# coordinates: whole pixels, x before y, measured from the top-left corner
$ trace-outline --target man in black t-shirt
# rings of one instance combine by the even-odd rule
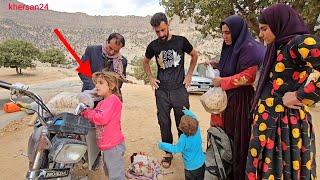
[[[145,72],[148,76],[151,85],[155,91],[158,122],[160,127],[162,142],[172,143],[173,139],[171,129],[171,123],[170,112],[173,107],[177,129],[180,137],[182,133],[178,128],[180,120],[183,115],[183,107],[189,108],[189,96],[186,89],[190,84],[193,71],[197,63],[197,52],[186,38],[182,36],[173,35],[169,33],[169,26],[167,18],[164,13],[155,13],[151,19],[150,23],[158,37],[149,44],[146,50],[143,64]],[[157,78],[152,77],[151,69],[149,63],[153,57],[155,57],[158,69],[157,74]],[[185,76],[184,63],[184,53],[188,53],[191,57],[190,68]],[[173,155],[166,151],[166,155],[163,160],[162,167],[168,168],[171,164],[172,156]]]

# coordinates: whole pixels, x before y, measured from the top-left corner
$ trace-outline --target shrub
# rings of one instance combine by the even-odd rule
[[[25,41],[20,40],[16,40],[12,39],[14,40],[7,40],[0,44],[0,67],[3,66],[5,67],[16,68],[17,75],[18,74],[22,74],[21,69],[24,69],[28,67],[33,67],[37,66],[33,62],[33,61],[38,59],[40,54],[40,53],[39,49],[35,47],[32,43]]]
[[[54,48],[50,48],[52,49],[47,49],[45,52],[41,53],[41,55],[39,60],[44,63],[51,63],[53,65],[60,64],[64,64],[66,63],[66,59],[64,54],[63,53],[63,52],[58,49]]]
[[[143,66],[143,57],[135,57],[131,62],[132,67],[133,65],[133,73],[132,75],[136,78],[145,82],[143,83],[149,83],[149,80],[147,75],[144,71]],[[157,73],[157,66],[155,62],[153,61],[151,61],[150,64],[151,70],[153,77],[156,77]]]

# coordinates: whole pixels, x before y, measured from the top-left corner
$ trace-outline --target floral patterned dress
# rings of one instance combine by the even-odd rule
[[[266,179],[270,180],[277,179],[305,179],[307,180],[316,178],[315,147],[315,137],[311,117],[308,106],[312,105],[320,100],[320,73],[316,70],[320,70],[320,39],[312,35],[298,35],[288,43],[279,47],[277,51],[277,56],[269,74],[269,79],[265,86],[253,115],[254,122],[252,126],[252,133],[250,141],[246,170],[247,179]],[[282,98],[286,92],[296,92],[298,98],[304,105],[300,110],[290,109],[283,105]]]

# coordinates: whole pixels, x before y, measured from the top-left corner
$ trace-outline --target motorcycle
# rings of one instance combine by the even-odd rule
[[[78,106],[74,114],[65,112],[61,113],[57,115],[53,115],[40,96],[29,90],[24,84],[18,83],[13,84],[2,81],[0,81],[0,87],[10,90],[10,100],[18,105],[17,102],[18,97],[26,96],[32,99],[38,106],[36,110],[34,110],[38,117],[34,124],[34,130],[29,138],[28,147],[29,169],[26,175],[26,179],[49,179],[53,178],[62,179],[71,179],[71,172],[77,163],[86,164],[87,169],[92,170],[95,163],[100,152],[96,144],[95,133],[95,128],[91,126],[85,118],[79,115],[82,106]]]

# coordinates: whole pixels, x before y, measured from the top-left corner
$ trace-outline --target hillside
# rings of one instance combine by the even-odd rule
[[[9,2],[19,3],[20,2],[9,0],[1,0],[0,5],[0,42],[11,38],[21,39],[33,42],[39,49],[45,49],[54,46],[59,48],[69,55],[58,39],[53,33],[53,28],[59,28],[71,45],[79,55],[83,55],[86,45],[101,44],[111,32],[118,32],[124,35],[126,39],[126,46],[122,51],[123,55],[127,57],[130,61],[136,56],[143,56],[146,47],[150,41],[157,37],[149,23],[150,16],[143,17],[133,16],[90,16],[83,13],[72,13],[58,12],[49,10],[35,11],[15,11],[7,9]],[[186,36],[198,51],[201,54],[208,54],[212,57],[218,54],[221,47],[219,38],[214,40],[211,37],[203,38],[201,34],[195,30],[195,24],[190,22],[180,23],[178,16],[171,21],[171,33]],[[204,60],[205,56],[201,55],[199,60]]]

